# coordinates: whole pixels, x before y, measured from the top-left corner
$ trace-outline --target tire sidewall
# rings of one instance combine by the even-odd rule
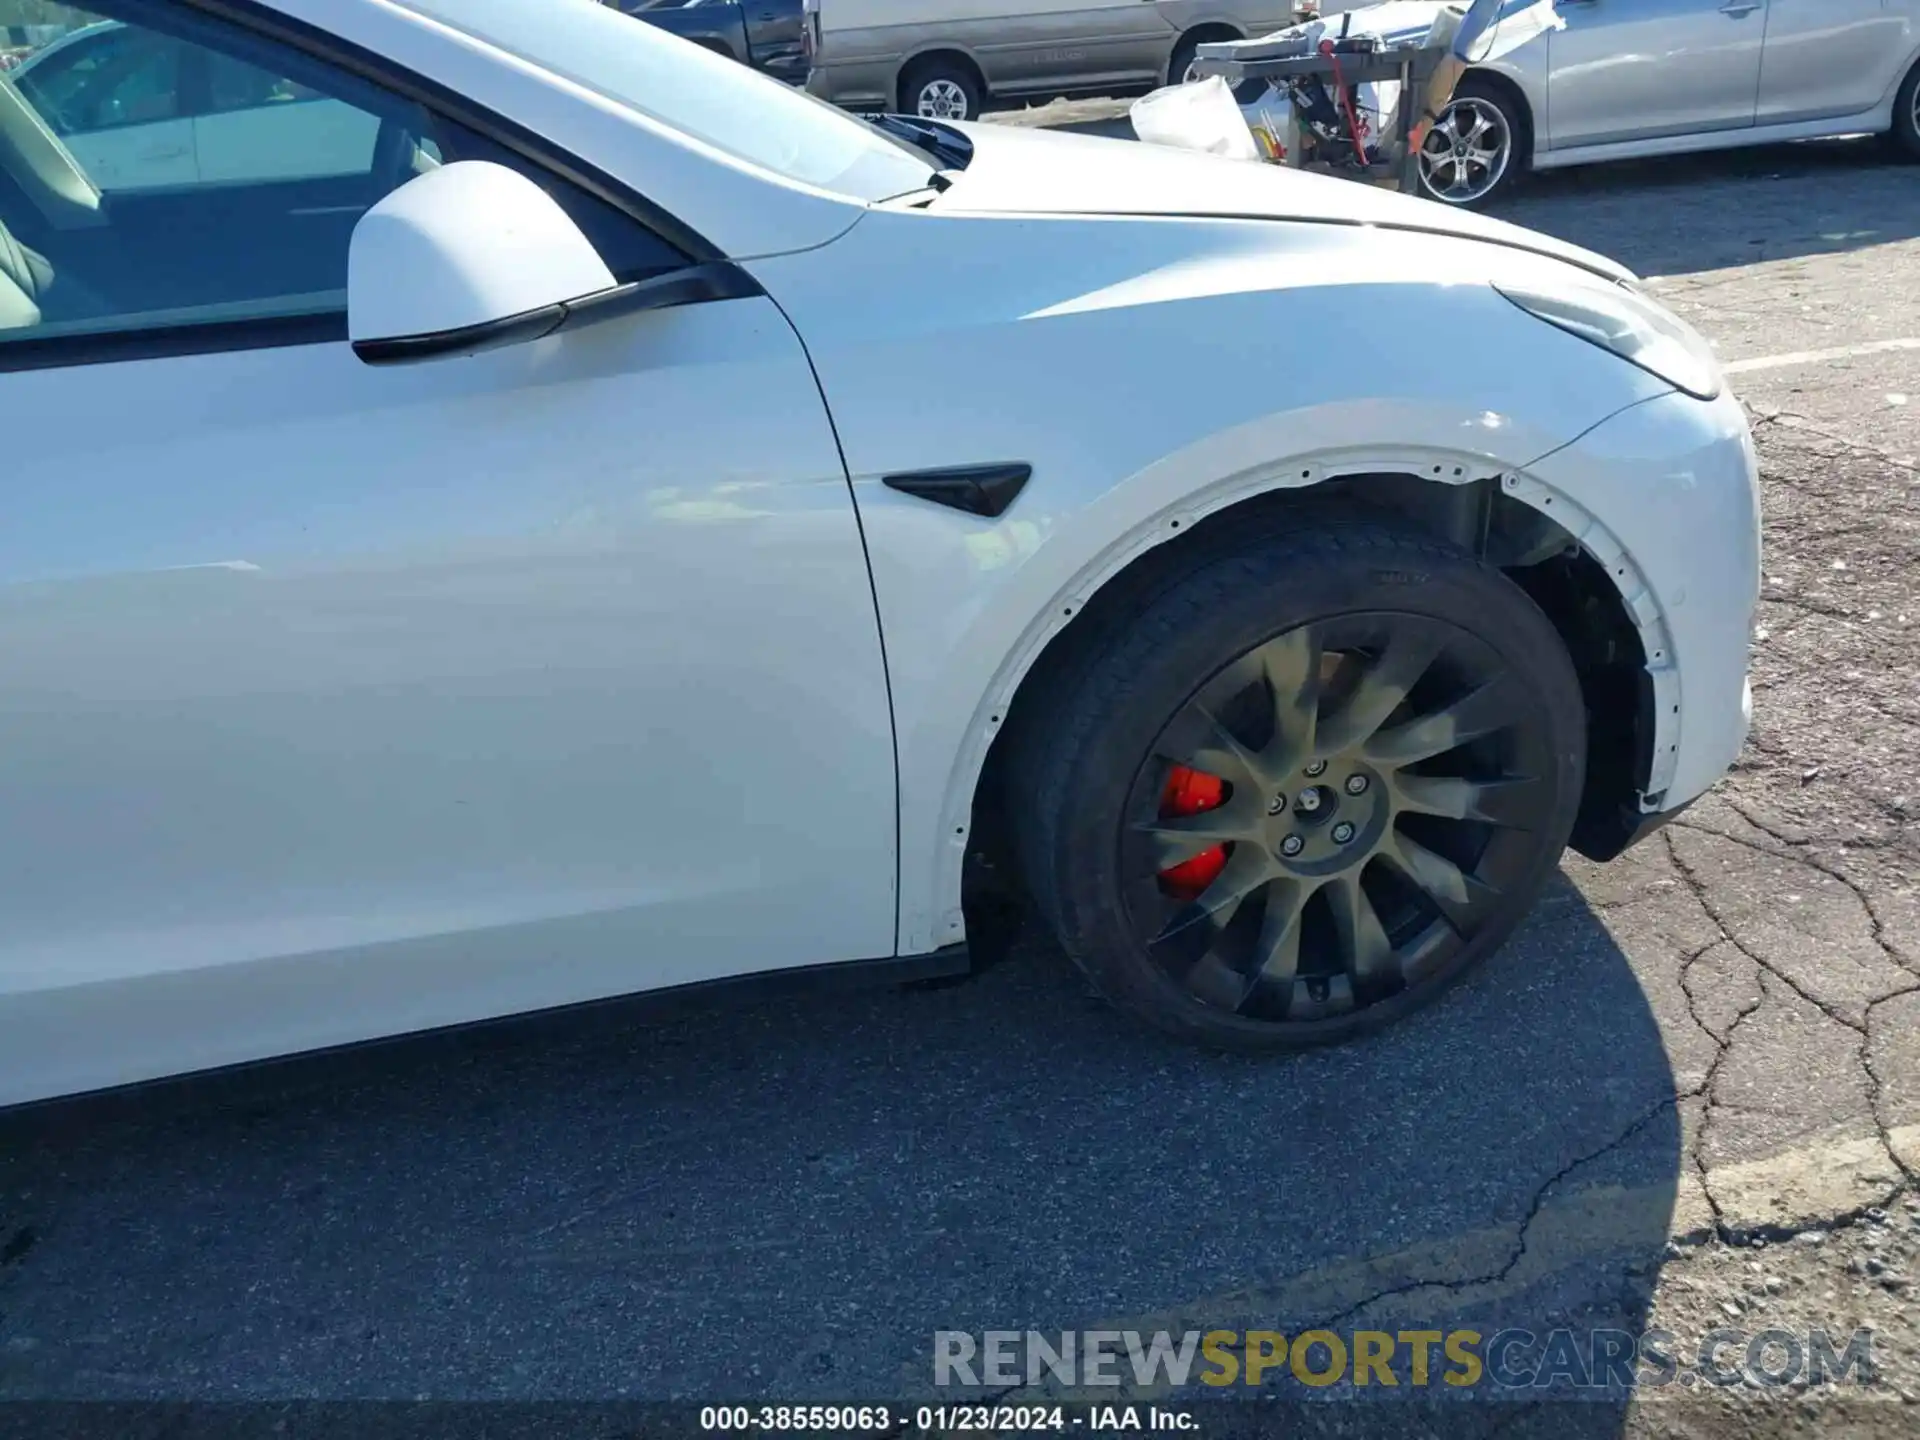
[[[1893,118],[1892,138],[1898,150],[1905,159],[1920,161],[1920,119],[1915,115],[1916,101],[1920,99],[1920,63],[1916,63],[1905,78],[1896,95]]]
[[[1130,1009],[1148,1011],[1164,1029],[1221,1048],[1269,1049],[1333,1043],[1383,1026],[1429,1002],[1510,936],[1557,865],[1577,811],[1585,762],[1585,712],[1577,679],[1558,632],[1518,586],[1462,554],[1436,546],[1412,565],[1363,561],[1301,566],[1297,557],[1266,565],[1266,582],[1244,586],[1243,598],[1215,609],[1189,628],[1184,643],[1141,653],[1123,643],[1117,662],[1134,668],[1135,678],[1077,756],[1068,791],[1075,799],[1053,846],[1062,931],[1081,942],[1068,946],[1099,989]],[[1512,669],[1542,722],[1556,767],[1553,815],[1514,899],[1439,970],[1395,996],[1345,1016],[1283,1027],[1231,1014],[1197,1000],[1153,959],[1127,930],[1119,864],[1121,824],[1138,768],[1161,730],[1205,681],[1234,659],[1297,624],[1350,612],[1401,610],[1452,622],[1483,640]]]
[[[1470,100],[1488,105],[1498,111],[1508,136],[1509,154],[1505,169],[1489,191],[1470,201],[1447,200],[1428,187],[1424,168],[1420,169],[1419,190],[1421,197],[1453,209],[1477,210],[1500,204],[1510,195],[1527,167],[1530,142],[1527,127],[1517,114],[1512,101],[1492,86],[1476,82],[1470,77],[1458,87],[1441,113],[1442,119],[1455,103]]]
[[[984,98],[978,85],[957,67],[942,63],[937,63],[909,72],[902,89],[903,111],[918,118],[920,100],[924,91],[933,84],[944,81],[955,85],[966,98],[968,113],[962,119],[969,121],[979,120],[984,106]]]
[[[1197,43],[1183,39],[1175,47],[1170,58],[1167,72],[1169,85],[1180,85],[1186,82],[1186,73],[1197,57]]]

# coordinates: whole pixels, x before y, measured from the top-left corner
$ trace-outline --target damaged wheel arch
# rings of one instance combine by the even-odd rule
[[[1554,625],[1572,660],[1588,715],[1590,739],[1581,799],[1570,845],[1589,859],[1609,860],[1644,833],[1649,776],[1662,737],[1659,698],[1670,688],[1653,673],[1672,654],[1658,617],[1638,614],[1628,596],[1648,593],[1623,548],[1580,505],[1515,471],[1502,471],[1455,456],[1420,465],[1355,466],[1314,474],[1311,483],[1276,486],[1222,505],[1183,525],[1166,521],[1152,543],[1112,571],[1053,633],[1015,684],[1008,702],[993,707],[991,744],[975,777],[967,819],[979,874],[1014,872],[1000,797],[1008,740],[1049,712],[1049,697],[1071,684],[1081,665],[1154,596],[1250,533],[1332,524],[1385,524],[1413,536],[1444,541],[1493,564],[1517,584]]]

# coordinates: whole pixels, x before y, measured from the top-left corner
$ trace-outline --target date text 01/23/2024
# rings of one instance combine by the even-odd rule
[[[820,1431],[890,1433],[905,1429],[931,1433],[1035,1431],[1138,1431],[1189,1432],[1199,1429],[1194,1417],[1185,1411],[1150,1405],[1094,1405],[1078,1411],[1057,1405],[952,1404],[914,1407],[805,1405],[787,1406],[709,1406],[699,1412],[702,1431]]]

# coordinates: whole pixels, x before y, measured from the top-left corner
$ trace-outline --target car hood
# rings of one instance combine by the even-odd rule
[[[1163,217],[1246,218],[1393,229],[1481,241],[1558,259],[1609,279],[1632,279],[1631,271],[1598,254],[1498,220],[1358,182],[1131,141],[1077,135],[995,123],[956,124],[974,144],[974,158],[933,205],[943,211]]]

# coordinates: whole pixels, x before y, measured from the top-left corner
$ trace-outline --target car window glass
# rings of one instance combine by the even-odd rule
[[[576,220],[619,279],[643,278],[685,263],[678,253],[633,218],[490,140],[351,76],[180,7],[176,34],[121,24],[85,38],[102,53],[64,61],[55,41],[42,64],[62,63],[40,87],[0,78],[0,158],[0,349],[15,342],[274,317],[339,315],[344,312],[348,248],[358,217],[392,190],[439,164],[472,159],[510,165],[538,183]],[[11,141],[6,107],[71,120],[74,107],[108,81],[120,116],[159,96],[172,104],[181,91],[167,76],[192,76],[204,101],[157,142],[154,129],[66,130],[60,163],[86,175],[103,195],[97,210],[81,216],[52,208],[15,178],[29,153]],[[29,55],[27,77],[41,68]]]
[[[147,124],[178,118],[182,111],[181,80],[182,47],[167,36],[115,26],[80,35],[66,46],[53,48],[41,64],[31,55],[13,75],[14,81],[58,135],[91,133],[120,126]]]
[[[769,173],[864,201],[880,201],[924,188],[931,178],[927,158],[845,113],[791,87],[591,0],[401,0],[407,7],[657,121],[688,138]]]

